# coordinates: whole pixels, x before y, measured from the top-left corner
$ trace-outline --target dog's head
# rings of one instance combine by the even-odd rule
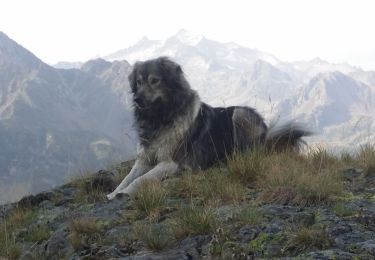
[[[136,108],[141,110],[151,108],[156,104],[166,102],[173,99],[174,94],[175,94],[183,89],[190,88],[184,77],[181,67],[176,63],[165,57],[161,57],[156,59],[135,63],[133,70],[129,76],[129,80],[133,96],[133,101]]]

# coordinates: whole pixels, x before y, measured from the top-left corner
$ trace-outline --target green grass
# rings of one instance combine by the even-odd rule
[[[141,241],[142,241],[147,248],[153,251],[159,251],[165,248],[172,242],[171,239],[172,236],[170,228],[167,224],[158,224],[143,222],[138,222],[134,225],[133,230],[134,236]]]
[[[141,212],[147,216],[158,215],[159,213],[166,205],[167,190],[163,187],[161,181],[146,181],[141,184],[132,201],[132,205]]]
[[[246,225],[248,224],[253,225],[257,225],[263,222],[263,215],[259,210],[259,209],[249,206],[244,206],[235,216],[234,221],[241,223],[242,225]]]
[[[185,206],[181,208],[173,219],[171,219],[173,230],[173,232],[176,238],[180,238],[185,237],[189,235],[195,235],[206,234],[210,233],[214,231],[217,225],[217,221],[212,210],[208,208],[204,208],[190,204],[189,206]]]
[[[356,211],[350,208],[343,203],[341,202],[336,204],[335,204],[332,209],[335,214],[340,217],[343,217],[352,216],[356,214]]]
[[[25,238],[26,241],[34,242],[40,242],[49,239],[50,235],[51,235],[51,231],[48,227],[44,225],[45,226],[37,226],[32,228],[28,233]]]

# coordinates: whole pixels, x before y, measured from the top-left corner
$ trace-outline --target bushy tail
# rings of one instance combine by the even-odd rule
[[[290,150],[297,151],[302,147],[302,145],[306,144],[302,137],[312,135],[314,132],[307,130],[305,126],[299,123],[292,121],[287,122],[281,125],[277,125],[275,124],[270,126],[267,131],[266,140],[266,146],[268,150],[278,152]]]

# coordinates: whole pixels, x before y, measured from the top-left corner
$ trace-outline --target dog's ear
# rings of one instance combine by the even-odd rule
[[[167,57],[161,57],[157,59],[159,63],[163,69],[164,70],[170,75],[179,75],[183,73],[181,66],[175,62],[171,60]]]
[[[129,75],[128,78],[130,85],[131,88],[133,92],[135,91],[136,87],[136,81],[137,71],[140,66],[143,63],[139,62],[136,62],[133,67],[132,71]]]

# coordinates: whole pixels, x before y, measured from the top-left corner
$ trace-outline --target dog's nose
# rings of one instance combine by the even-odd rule
[[[140,107],[143,107],[144,105],[144,99],[142,97],[138,96],[136,96],[135,98],[134,96],[134,101],[136,104],[137,105]]]

